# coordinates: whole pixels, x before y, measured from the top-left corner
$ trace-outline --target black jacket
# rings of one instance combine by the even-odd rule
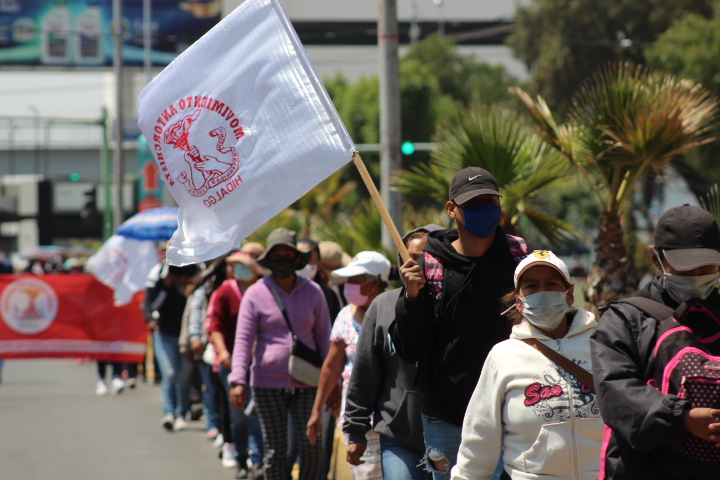
[[[389,328],[394,318],[395,308],[401,289],[396,289],[382,294],[373,301],[364,318],[347,393],[343,431],[348,434],[350,443],[366,442],[365,435],[371,429],[416,452],[421,457],[425,449],[423,439],[420,412],[421,401],[420,394],[412,387],[416,369],[415,365],[407,363],[399,357],[389,336]]]
[[[647,385],[647,380],[653,377],[653,349],[656,343],[659,321],[630,305],[613,304],[603,313],[590,343],[593,365],[593,371],[601,413],[604,421],[613,431],[603,456],[605,460],[606,478],[610,480],[680,480],[661,471],[648,453],[660,447],[674,444],[690,436],[683,424],[683,411],[691,407],[689,403],[675,395],[664,395],[654,387]],[[657,278],[635,295],[658,301],[674,309],[680,306],[667,294]],[[720,297],[716,289],[706,301],[720,306]],[[687,480],[692,479],[692,472],[688,472]]]
[[[467,257],[459,254],[451,244],[459,237],[456,229],[430,232],[425,251],[440,259],[444,267],[443,296],[438,320],[434,320],[434,302],[426,286],[417,299],[410,301],[402,295],[396,304],[395,321],[391,327],[391,335],[400,356],[408,362],[418,362],[417,384],[423,395],[423,413],[461,427],[467,406],[478,381],[483,364],[488,353],[495,344],[508,338],[511,327],[507,319],[502,316],[501,297],[513,289],[513,278],[516,262],[508,246],[504,232],[498,227],[494,243],[483,257]],[[422,256],[417,263],[423,265]]]
[[[169,287],[165,282],[165,278],[158,278],[152,287],[146,288],[143,306],[146,322],[157,320],[158,330],[163,333],[175,336],[179,336],[181,331],[183,315],[187,299],[181,291],[172,283]]]

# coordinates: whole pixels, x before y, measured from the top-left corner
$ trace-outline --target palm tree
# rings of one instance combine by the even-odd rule
[[[397,173],[393,179],[393,184],[399,191],[420,197],[430,197],[441,205],[446,204],[450,181],[455,174],[463,168],[474,166],[484,168],[493,174],[503,195],[501,201],[505,216],[503,227],[507,233],[517,233],[519,220],[524,216],[552,246],[561,246],[581,233],[569,224],[533,208],[532,197],[565,176],[568,169],[560,154],[543,141],[512,111],[498,107],[477,106],[458,113],[455,120],[442,126],[436,134],[437,149],[432,152],[431,161]]]
[[[525,92],[519,89],[512,90],[531,115],[543,140],[560,152],[575,169],[587,178],[603,208],[597,242],[595,263],[588,279],[590,302],[599,308],[613,300],[630,296],[636,289],[637,280],[627,256],[623,239],[622,212],[629,208],[636,182],[651,170],[661,175],[673,158],[694,147],[715,140],[713,124],[718,112],[716,100],[701,86],[690,81],[655,72],[646,68],[625,63],[606,66],[586,81],[574,97],[567,121],[562,124],[557,124],[544,100],[539,96],[535,101]]]

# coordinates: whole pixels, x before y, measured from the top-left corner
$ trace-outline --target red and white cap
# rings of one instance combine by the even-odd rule
[[[528,269],[537,265],[544,265],[549,266],[557,270],[568,283],[570,283],[570,277],[568,269],[565,263],[554,254],[553,252],[545,250],[535,250],[517,265],[514,276],[514,283],[516,288],[518,285],[518,281],[522,274]]]

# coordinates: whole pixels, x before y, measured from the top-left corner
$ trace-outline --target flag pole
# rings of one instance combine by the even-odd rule
[[[354,151],[352,157],[353,161],[361,176],[367,188],[376,207],[379,211],[382,219],[389,232],[392,239],[404,263],[410,260],[410,256],[394,223],[382,200],[381,196],[376,187],[359,153]]]

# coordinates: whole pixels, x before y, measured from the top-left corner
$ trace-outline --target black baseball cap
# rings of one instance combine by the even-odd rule
[[[477,167],[468,167],[457,173],[453,178],[450,185],[449,194],[449,199],[460,206],[477,197],[486,194],[500,196],[496,181],[490,172],[484,169]]]
[[[656,226],[653,244],[656,250],[662,250],[670,266],[679,271],[685,271],[707,265],[720,265],[720,229],[714,217],[709,213],[701,208],[686,204],[668,210],[659,219]]]

